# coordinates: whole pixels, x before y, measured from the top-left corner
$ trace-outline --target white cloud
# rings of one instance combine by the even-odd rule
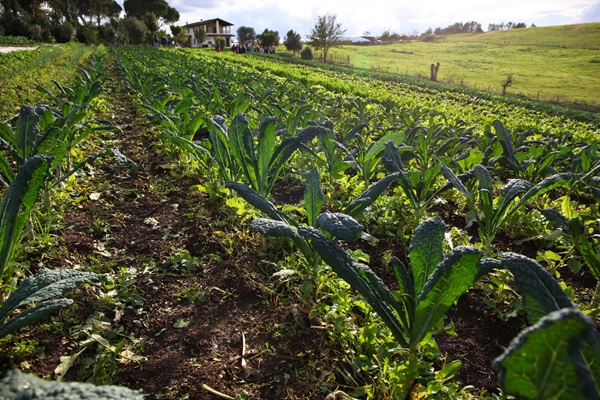
[[[581,15],[580,13],[581,22],[596,22],[600,21],[600,0],[596,0],[592,1],[590,5],[582,10]]]

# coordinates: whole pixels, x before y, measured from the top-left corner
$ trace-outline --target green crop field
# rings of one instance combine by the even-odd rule
[[[373,70],[373,64],[354,69],[258,53],[131,46],[89,46],[70,44],[0,57],[0,158],[0,399],[42,398],[151,399],[479,399],[596,399],[600,397],[600,114]],[[525,75],[507,69],[527,57],[547,60],[542,49],[520,37],[518,45],[472,42],[467,41],[339,48],[366,63],[388,57],[433,59],[445,68],[489,65],[489,74],[515,73],[515,91]],[[564,51],[595,53],[596,49],[544,47],[559,59]],[[413,54],[390,51],[401,46]]]
[[[506,93],[510,95],[580,106],[597,109],[600,105],[600,22],[581,25],[518,29],[477,34],[451,35],[434,42],[411,41],[402,43],[381,45],[347,45],[331,50],[332,57],[349,58],[352,67],[429,78],[431,64],[440,63],[438,81],[498,93],[502,91],[501,83],[506,80],[508,75],[512,75],[513,83]]]

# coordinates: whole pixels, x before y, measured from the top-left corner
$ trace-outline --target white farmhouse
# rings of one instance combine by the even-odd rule
[[[183,28],[188,36],[188,45],[191,47],[208,47],[214,45],[216,37],[222,37],[225,41],[225,46],[227,47],[231,46],[232,42],[231,40],[234,35],[231,32],[232,23],[223,20],[219,18],[211,19],[184,25]],[[201,43],[198,43],[195,37],[194,32],[195,29],[202,29],[206,32],[207,36],[205,41]]]

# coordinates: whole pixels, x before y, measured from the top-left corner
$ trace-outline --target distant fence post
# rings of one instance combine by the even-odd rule
[[[433,62],[431,65],[430,80],[435,82],[436,80],[437,82],[437,76],[440,65],[439,61],[437,64],[433,64]]]

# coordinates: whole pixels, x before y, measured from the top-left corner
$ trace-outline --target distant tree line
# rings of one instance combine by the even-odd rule
[[[433,34],[438,35],[454,34],[469,33],[479,33],[483,32],[481,25],[481,23],[475,21],[471,21],[465,23],[457,22],[444,28],[438,27],[433,31]]]
[[[0,35],[25,37],[32,40],[42,42],[66,42],[73,40],[88,43],[97,43],[101,41],[138,44],[151,43],[154,36],[167,36],[166,32],[160,29],[166,25],[177,22],[180,16],[178,11],[169,5],[166,0],[124,0],[123,7],[115,0],[0,0]],[[179,39],[184,39],[179,29]],[[125,18],[120,17],[124,10]]]
[[[457,22],[444,28],[438,27],[434,29],[430,27],[424,32],[420,34],[406,35],[402,35],[386,30],[379,36],[374,36],[369,32],[365,32],[362,37],[369,40],[372,43],[396,43],[402,41],[414,40],[429,41],[436,41],[439,36],[454,34],[473,33],[483,33],[482,24],[476,21],[470,21],[468,22]],[[497,24],[492,23],[488,25],[488,31],[515,29],[528,27],[524,22],[516,23],[511,22],[505,23],[504,22]],[[536,27],[533,23],[530,27]]]
[[[491,22],[488,26],[488,31],[492,31],[505,30],[516,29],[525,28],[528,26],[523,22],[515,23],[511,22],[505,23],[503,22],[498,24],[492,23]],[[533,25],[532,23],[531,27],[535,27],[534,23]]]
[[[410,36],[406,35],[402,35],[386,30],[378,37],[376,38],[382,43],[391,43],[398,42],[404,40],[409,40]]]

